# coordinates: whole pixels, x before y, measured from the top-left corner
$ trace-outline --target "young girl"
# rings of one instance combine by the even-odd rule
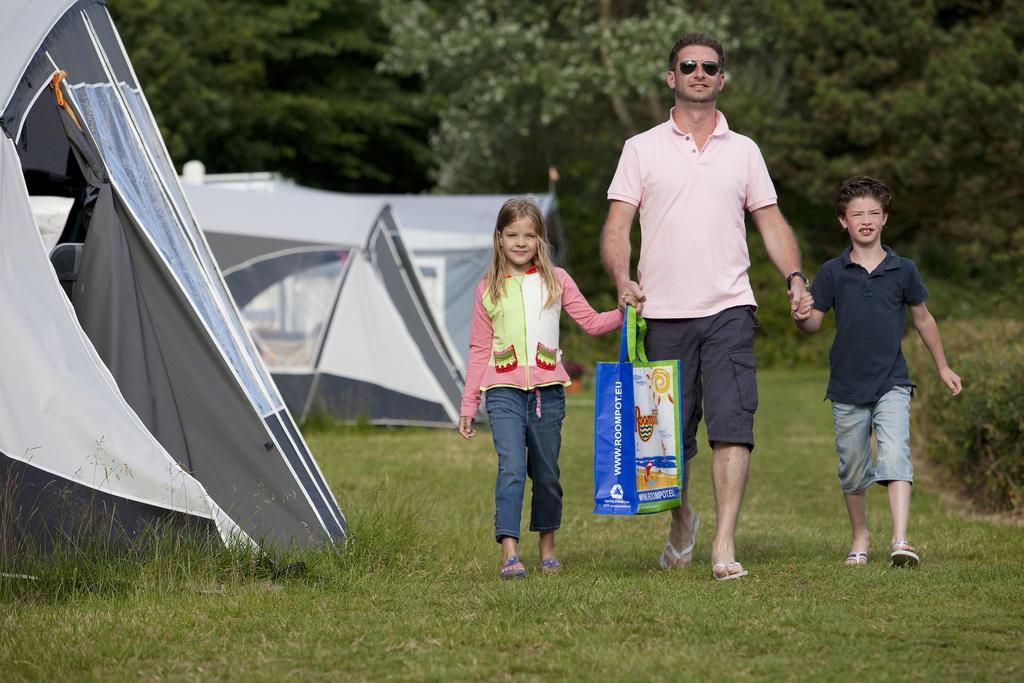
[[[497,216],[491,265],[476,289],[466,381],[461,404],[459,432],[467,440],[477,435],[473,426],[483,391],[487,393],[486,407],[499,464],[495,492],[495,537],[502,547],[501,579],[523,577],[528,573],[518,556],[521,509],[527,475],[534,481],[530,530],[539,532],[541,570],[553,574],[562,567],[555,554],[554,533],[561,524],[562,499],[558,463],[561,438],[560,431],[565,409],[564,386],[571,382],[559,359],[559,314],[563,307],[586,332],[597,335],[620,327],[623,315],[617,310],[599,314],[589,305],[570,276],[551,262],[542,214],[535,203],[527,199],[509,199]]]

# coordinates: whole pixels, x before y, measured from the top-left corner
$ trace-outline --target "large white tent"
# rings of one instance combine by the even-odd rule
[[[186,173],[185,190],[196,211],[220,265],[226,269],[238,263],[240,237],[244,237],[258,252],[265,246],[286,248],[291,244],[360,244],[375,216],[387,205],[399,227],[406,248],[412,253],[421,286],[440,327],[444,328],[461,371],[465,369],[475,286],[489,264],[495,220],[502,203],[513,195],[449,195],[357,194],[328,192],[302,187],[275,174],[242,174],[204,175],[198,172],[190,182]],[[553,192],[533,196],[543,212],[556,259],[563,257],[565,247],[556,197]],[[230,246],[219,235],[232,235]]]
[[[345,520],[248,334],[185,199],[145,98],[104,3],[97,0],[6,0],[0,4],[0,296],[0,491],[0,550],[5,553],[98,531],[106,540],[133,539],[152,523],[180,522],[268,548],[308,547],[345,538]],[[63,289],[51,264],[32,213],[31,195],[69,196],[75,200],[52,258],[61,262]]]
[[[418,271],[389,208],[376,200],[291,187],[285,191],[248,193],[211,186],[188,187],[190,200],[203,224],[209,242],[226,276],[226,281],[292,413],[301,419],[322,414],[333,420],[398,425],[451,426],[457,423],[462,380],[458,358],[444,328],[439,324],[423,289]]]

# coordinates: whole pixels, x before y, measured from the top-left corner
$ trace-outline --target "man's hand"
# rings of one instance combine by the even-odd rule
[[[814,301],[802,278],[794,277],[791,282],[791,286],[787,293],[790,300],[792,318],[797,321],[804,321],[809,319]]]
[[[638,314],[642,312],[644,302],[646,298],[639,284],[634,281],[630,280],[621,284],[618,289],[618,297],[617,304],[619,309],[624,311],[627,305],[632,306],[637,309]]]
[[[962,390],[962,382],[960,377],[950,368],[947,366],[939,369],[939,375],[942,380],[950,390],[952,395],[956,396],[960,394]]]
[[[476,436],[476,432],[473,427],[474,417],[468,416],[460,416],[458,430],[460,435],[467,440]]]

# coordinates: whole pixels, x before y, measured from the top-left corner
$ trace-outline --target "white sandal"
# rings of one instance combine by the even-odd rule
[[[715,580],[723,581],[728,580],[737,579],[748,575],[748,571],[744,569],[742,571],[732,574],[728,572],[728,568],[734,565],[739,566],[742,570],[742,564],[736,561],[732,561],[727,563],[717,563],[713,565],[712,570],[713,576]],[[722,576],[718,576],[716,572],[718,567],[725,568],[726,574]]]
[[[676,562],[680,562],[688,556],[692,555],[699,526],[699,516],[694,515],[693,530],[690,545],[680,551],[675,549],[671,543],[671,530],[663,551],[659,558],[659,565],[664,569],[684,568],[680,566],[669,562],[669,557]]]
[[[920,558],[916,551],[916,549],[905,540],[898,540],[892,544],[890,556],[890,565],[898,567],[916,567],[920,562]]]

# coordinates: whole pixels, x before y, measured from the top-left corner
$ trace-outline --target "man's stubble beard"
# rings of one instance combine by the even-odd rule
[[[707,91],[703,97],[695,97],[687,93],[685,86],[680,86],[675,89],[676,97],[682,102],[699,104],[711,102],[715,102],[721,90],[710,84]]]

